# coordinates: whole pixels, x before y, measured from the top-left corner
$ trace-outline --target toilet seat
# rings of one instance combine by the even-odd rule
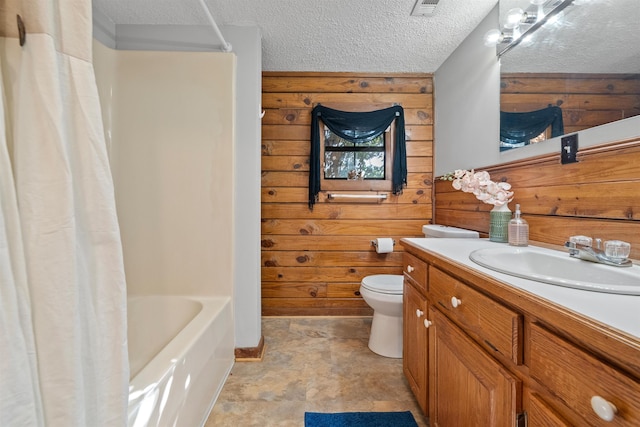
[[[401,295],[403,292],[403,275],[397,275],[382,274],[367,276],[361,281],[361,286],[370,291],[384,294],[397,295]]]

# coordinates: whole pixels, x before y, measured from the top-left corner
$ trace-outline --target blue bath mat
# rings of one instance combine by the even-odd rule
[[[305,412],[305,427],[419,427],[410,411],[404,412],[356,412],[334,413],[325,413]]]

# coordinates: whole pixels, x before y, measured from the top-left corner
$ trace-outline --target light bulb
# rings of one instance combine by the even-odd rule
[[[490,47],[494,47],[498,45],[503,37],[502,36],[502,32],[498,29],[492,29],[488,31],[487,32],[484,37],[484,42],[485,46]]]
[[[530,3],[533,5],[540,6],[544,4],[547,0],[530,0]]]
[[[514,8],[509,10],[506,16],[506,21],[504,25],[506,29],[507,28],[511,29],[516,28],[519,26],[524,15],[524,11],[520,8]]]

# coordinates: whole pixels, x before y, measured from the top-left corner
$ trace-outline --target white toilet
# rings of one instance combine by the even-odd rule
[[[402,322],[403,312],[402,308],[403,298],[403,275],[389,275],[383,274],[363,277],[360,288],[360,293],[364,300],[374,311],[368,347],[375,353],[390,358],[402,358],[403,337]],[[424,237],[439,238],[479,238],[478,232],[452,227],[431,224],[423,226]]]

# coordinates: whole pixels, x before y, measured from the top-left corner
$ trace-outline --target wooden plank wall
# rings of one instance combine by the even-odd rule
[[[433,89],[432,76],[427,74],[389,75],[338,73],[288,73],[264,72],[262,106],[265,112],[262,122],[262,310],[264,315],[370,315],[372,311],[358,293],[361,278],[374,274],[402,274],[402,248],[398,243],[393,253],[384,255],[376,253],[370,241],[378,237],[391,237],[397,240],[403,237],[420,236],[422,226],[432,219]],[[383,203],[344,203],[328,202],[324,191],[312,212],[308,207],[308,182],[311,109],[318,103],[329,106],[363,104],[373,110],[397,103],[405,109],[407,143],[408,185],[401,196],[390,195]]]
[[[632,243],[631,257],[640,260],[640,162],[640,138],[586,149],[578,151],[578,163],[562,165],[558,154],[487,168],[494,181],[506,181],[512,184],[515,199],[508,205],[513,212],[516,203],[520,203],[523,216],[530,224],[530,240],[556,245],[563,245],[570,235],[584,235],[601,238],[605,240],[618,239]],[[473,195],[454,190],[449,181],[435,180],[435,219],[436,223],[473,229],[487,234],[489,225],[489,211],[492,206],[477,201]]]
[[[563,74],[503,73],[501,77],[501,110],[511,112],[525,112],[544,108],[550,105],[562,107],[565,133],[570,133],[640,114],[640,74]]]

